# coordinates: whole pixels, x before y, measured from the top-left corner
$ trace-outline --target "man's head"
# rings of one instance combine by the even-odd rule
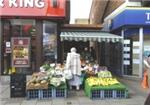
[[[74,47],[72,47],[70,51],[72,52],[76,52],[76,48]]]

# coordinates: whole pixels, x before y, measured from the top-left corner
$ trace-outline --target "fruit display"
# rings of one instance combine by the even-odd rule
[[[119,81],[115,78],[99,78],[95,77],[91,77],[87,79],[86,82],[87,82],[89,86],[106,86],[110,85],[119,84]]]
[[[93,76],[97,75],[96,74],[94,69],[94,65],[89,63],[90,64],[82,64],[81,67],[82,72],[84,72],[88,77]]]
[[[98,77],[105,78],[111,78],[112,76],[111,72],[107,70],[103,70],[105,71],[99,71],[98,73]]]

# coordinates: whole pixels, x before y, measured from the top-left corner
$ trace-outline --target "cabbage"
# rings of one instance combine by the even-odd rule
[[[61,82],[61,80],[62,79],[58,78],[53,77],[50,82],[53,86],[57,87],[60,86]]]

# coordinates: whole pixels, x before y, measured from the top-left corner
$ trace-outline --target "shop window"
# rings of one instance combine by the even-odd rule
[[[43,53],[44,59],[45,61],[56,62],[57,58],[57,25],[55,23],[51,22],[44,21],[43,28]]]

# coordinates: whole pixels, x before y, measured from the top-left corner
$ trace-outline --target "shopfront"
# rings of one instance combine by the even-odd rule
[[[61,32],[60,37],[62,45],[63,62],[64,60],[65,62],[67,53],[71,51],[69,50],[73,47],[75,47],[76,48],[78,53],[80,54],[81,60],[85,61],[87,63],[99,63],[97,64],[101,66],[105,66],[109,69],[108,70],[117,75],[122,75],[122,47],[123,37],[113,34],[111,34],[107,32],[100,31],[100,29],[93,29],[88,27],[88,30],[87,28],[79,27],[72,28],[70,27],[65,27]],[[92,55],[92,57],[87,57],[90,59],[84,59],[84,56],[82,55],[83,51],[85,55],[85,48],[87,48],[87,51],[91,52],[90,49],[91,47],[95,49],[94,50],[96,54],[95,59]]]
[[[112,20],[110,27],[109,27],[112,33],[116,33],[122,35],[124,38],[124,75],[127,75],[136,76],[140,78],[144,77],[143,76],[143,72],[144,68],[143,61],[144,57],[148,56],[150,53],[150,9],[148,8],[135,8],[127,7],[126,9],[119,14],[114,18]]]
[[[16,1],[12,2],[11,0],[1,0],[3,1],[0,6],[1,11],[0,14],[1,18],[0,23],[0,52],[1,50],[0,55],[1,59],[0,64],[0,70],[2,75],[6,75],[11,74],[14,68],[17,73],[31,74],[33,72],[39,71],[39,67],[46,61],[54,62],[58,62],[59,60],[59,48],[60,40],[59,42],[60,27],[67,19],[66,12],[67,8],[66,4],[66,0],[35,0],[25,1],[27,0],[21,1]]]

